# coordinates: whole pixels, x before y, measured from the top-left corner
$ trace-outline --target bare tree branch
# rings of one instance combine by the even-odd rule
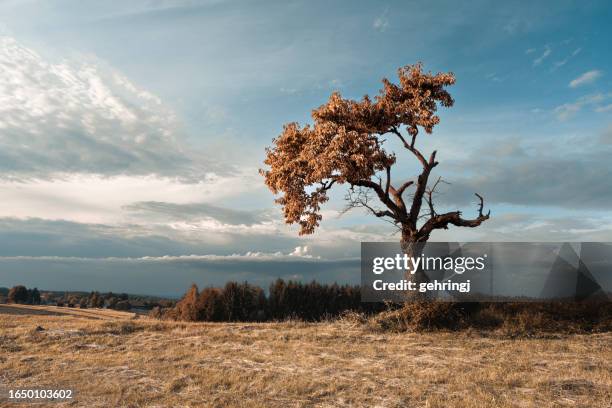
[[[409,180],[401,185],[397,191],[397,193],[401,196],[408,187],[414,184],[414,182],[413,180]]]
[[[478,210],[479,216],[479,217],[483,217],[483,212],[484,200],[482,196],[480,194],[476,193],[475,194],[479,199],[480,202]],[[489,210],[486,216],[488,218],[490,214],[490,210]]]
[[[389,130],[393,133],[398,136],[398,137],[402,142],[405,148],[412,152],[414,154],[424,167],[428,167],[428,163],[427,161],[420,151],[414,147],[414,137],[412,143],[413,144],[409,144],[399,130],[394,126]]]
[[[381,202],[387,206],[392,214],[394,219],[399,222],[405,219],[405,212],[397,205],[391,199],[388,194],[385,193],[380,185],[370,180],[359,180],[354,183],[354,185],[362,187],[367,187],[372,189],[377,195]]]
[[[438,179],[434,184],[434,186],[430,189],[426,191],[425,199],[428,205],[430,212],[430,216],[435,216],[436,214],[433,203],[433,192],[434,192],[437,185],[440,180],[439,176]]]
[[[475,195],[479,198],[478,213],[477,219],[462,219],[460,211],[456,211],[438,215],[434,215],[422,226],[418,232],[418,235],[426,240],[428,239],[431,232],[435,229],[448,229],[448,224],[464,227],[476,227],[486,220],[490,218],[490,210],[486,215],[483,214],[484,200],[482,196],[478,194]]]
[[[354,189],[350,188],[345,199],[347,202],[347,206],[342,210],[342,214],[344,214],[352,209],[361,207],[365,208],[375,216],[380,218],[387,217],[391,218],[391,220],[385,219],[384,220],[389,222],[395,226],[397,225],[395,214],[388,210],[379,210],[373,207],[369,204],[370,198],[368,191],[363,189],[359,188],[355,194]]]
[[[328,181],[325,181],[321,182],[321,186],[319,189],[321,192],[329,190],[334,184],[336,181],[337,180],[333,179],[327,182]]]
[[[427,189],[426,192],[424,199],[425,199],[428,205],[430,211],[429,216],[435,216],[436,214],[433,201],[433,195],[438,192],[437,191],[438,185],[441,183],[450,184],[443,180],[441,176],[439,176],[436,181],[431,188]],[[423,217],[419,217],[419,219],[421,218]]]

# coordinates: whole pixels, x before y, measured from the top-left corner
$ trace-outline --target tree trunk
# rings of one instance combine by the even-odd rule
[[[409,257],[416,258],[420,257],[424,246],[426,242],[423,241],[419,241],[414,231],[408,228],[403,228],[401,240],[400,242],[403,253]],[[427,296],[427,292],[423,293],[417,291],[421,283],[429,283],[429,279],[421,267],[415,270],[408,269],[405,273],[405,279],[414,282],[416,285],[417,290],[407,293],[408,297],[407,301],[419,301],[426,300]]]

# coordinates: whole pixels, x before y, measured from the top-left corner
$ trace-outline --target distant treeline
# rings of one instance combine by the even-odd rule
[[[195,283],[174,307],[168,308],[155,307],[150,314],[154,317],[174,320],[223,322],[234,321],[253,321],[282,320],[292,318],[310,321],[316,321],[337,316],[347,311],[370,313],[378,312],[384,309],[384,304],[368,303],[361,303],[360,286],[330,284],[321,284],[314,281],[307,284],[279,279],[270,285],[267,297],[262,288],[248,283],[229,282],[222,288],[206,288],[200,291]]]
[[[0,296],[4,298],[4,296],[9,303],[34,304],[41,304],[41,296],[39,291],[37,288],[29,289],[22,285],[17,285],[10,289],[6,288],[0,288]]]
[[[110,292],[102,293],[95,291],[89,292],[69,292],[47,291],[40,291],[36,288],[30,289],[22,285],[17,285],[9,289],[7,288],[0,288],[0,303],[34,304],[53,305],[64,307],[91,308],[106,308],[118,310],[131,310],[135,308],[150,310],[156,306],[168,308],[173,306],[175,302],[171,300],[150,296],[126,294],[126,293],[117,294]]]

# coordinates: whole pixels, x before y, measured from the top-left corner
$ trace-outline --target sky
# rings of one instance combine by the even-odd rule
[[[436,173],[449,182],[437,198],[440,209],[463,209],[465,216],[476,214],[475,191],[483,195],[493,217],[477,229],[453,228],[431,235],[437,241],[612,241],[612,56],[610,52],[612,5],[605,1],[490,2],[278,1],[138,1],[122,2],[1,0],[0,6],[0,286],[19,284],[57,290],[101,290],[179,296],[192,281],[201,286],[220,285],[229,280],[245,280],[264,286],[276,278],[358,283],[360,241],[398,241],[391,226],[356,209],[343,215],[345,189],[338,189],[324,208],[321,228],[313,235],[299,238],[296,227],[284,225],[280,209],[259,174],[266,149],[287,122],[309,123],[311,110],[324,103],[334,90],[351,99],[378,93],[383,76],[395,80],[398,67],[421,61],[428,72],[452,71],[458,82],[450,89],[456,106],[440,111],[441,122],[431,135],[420,137],[417,144],[426,152],[438,150]],[[398,170],[408,178],[417,175],[417,163],[391,143],[398,153]]]

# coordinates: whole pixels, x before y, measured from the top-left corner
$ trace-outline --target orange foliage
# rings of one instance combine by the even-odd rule
[[[430,166],[423,180],[426,184],[429,170],[436,165],[434,153],[430,164],[413,145],[420,128],[429,134],[440,120],[436,113],[438,105],[449,107],[455,102],[444,87],[454,84],[455,78],[452,73],[423,73],[421,64],[404,66],[398,70],[399,85],[383,78],[383,87],[373,101],[366,95],[359,101],[345,99],[337,92],[332,93],[328,102],[311,112],[314,124],[301,127],[296,123],[285,124],[282,134],[274,139],[272,148],[268,148],[265,163],[270,169],[261,171],[267,185],[274,194],[281,194],[276,202],[282,205],[286,223],[299,223],[301,234],[312,234],[322,219],[320,212],[321,205],[328,200],[327,191],[336,183],[373,189],[389,211],[372,211],[378,216],[389,216],[395,223],[416,228],[416,221],[412,224],[401,195],[407,186],[397,189],[390,184],[390,169],[396,160],[395,154],[385,151],[383,135],[392,133],[400,138],[406,148],[414,154],[425,167]],[[387,171],[387,185],[374,180],[376,172]],[[403,127],[412,141],[406,140],[400,133]]]

